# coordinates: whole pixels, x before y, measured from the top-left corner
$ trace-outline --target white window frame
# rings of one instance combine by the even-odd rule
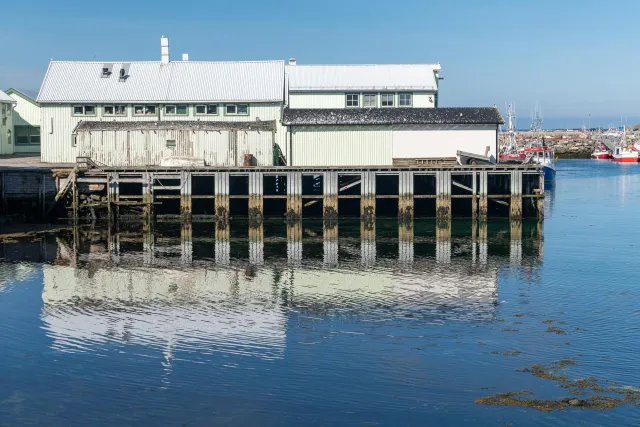
[[[249,104],[243,104],[225,104],[224,111],[225,111],[225,115],[236,116],[248,116],[249,114]],[[246,106],[246,113],[239,113],[238,110],[240,106]],[[235,108],[235,112],[231,113],[227,112],[229,107],[233,107]]]
[[[345,96],[345,106],[348,108],[359,108],[360,106],[360,94],[358,93],[346,93]],[[349,105],[350,99],[348,98],[352,97],[351,101],[353,104],[353,97],[355,97],[355,105]]]
[[[169,104],[164,106],[165,110],[165,115],[168,116],[188,116],[189,114],[189,105],[185,104]],[[178,111],[178,107],[184,107],[186,108],[185,113],[179,113]],[[175,110],[174,111],[173,113],[169,113],[167,109],[171,107]]]
[[[127,105],[123,104],[105,104],[107,105],[103,105],[103,116],[108,117],[124,117],[128,116],[128,110]],[[118,107],[122,107],[124,112],[124,114],[115,114],[115,112]],[[113,107],[114,111],[114,113],[107,113],[106,111],[107,107]]]
[[[200,116],[215,116],[219,115],[219,105],[217,104],[197,104],[195,107],[195,115]],[[204,107],[205,111],[205,113],[198,113],[197,111],[198,107]],[[215,107],[215,113],[209,113],[208,111],[209,107]]]
[[[89,116],[94,117],[92,116],[96,116],[96,106],[92,104],[83,104],[81,105],[73,105],[72,110],[72,115],[78,117]],[[87,106],[93,108],[93,113],[89,114],[86,113]],[[82,113],[78,114],[76,114],[76,108],[82,108]]]
[[[377,93],[363,93],[362,98],[362,107],[365,108],[377,108],[378,104],[378,97]],[[370,97],[372,96],[373,97],[374,105],[372,106],[365,105],[366,101],[365,102],[366,97]]]
[[[154,104],[135,104],[133,107],[133,115],[136,116],[156,116],[157,114],[157,110],[158,106]],[[153,107],[155,110],[152,114],[147,113],[147,112],[149,107]],[[140,114],[141,113],[136,113],[136,108],[141,107],[144,112]]]
[[[402,93],[398,93],[398,107],[405,107],[403,108],[412,107],[413,105],[413,94],[409,92],[400,92]],[[403,105],[401,100],[403,95],[409,97],[409,104],[407,105]]]
[[[395,106],[395,93],[390,93],[386,92],[380,94],[380,106],[383,108],[391,108]],[[387,96],[391,96],[392,102],[392,104],[390,105],[384,105],[384,97]]]

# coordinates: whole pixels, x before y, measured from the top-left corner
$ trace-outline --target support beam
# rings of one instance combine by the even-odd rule
[[[452,215],[451,210],[451,171],[438,171],[436,175],[436,219],[439,221],[449,221]]]
[[[413,172],[409,171],[407,172],[399,172],[399,188],[398,211],[398,216],[400,221],[411,221],[414,216],[414,176]]]
[[[375,172],[362,172],[360,181],[361,185],[361,219],[364,221],[371,221],[375,220],[376,214],[376,176]]]
[[[248,204],[249,222],[250,227],[256,227],[261,225],[263,220],[263,196],[264,176],[262,172],[253,172],[249,174],[249,200]]]
[[[143,181],[142,184],[142,201],[144,204],[143,214],[144,213],[145,220],[149,219],[153,217],[153,201],[154,203],[153,194],[153,177],[152,173],[144,172],[142,177]]]
[[[523,185],[522,180],[523,176],[522,171],[512,171],[510,175],[511,182],[510,183],[511,194],[510,203],[510,218],[513,220],[518,220],[522,219],[522,191]]]
[[[191,172],[182,171],[180,175],[181,184],[180,193],[180,213],[182,220],[190,221],[192,214],[192,176]]]
[[[488,217],[488,171],[481,171],[478,173],[479,179],[479,195],[478,212],[478,216],[481,221],[486,221]]]
[[[301,219],[302,211],[302,172],[287,172],[287,202],[286,217],[288,221],[298,221]]]
[[[334,220],[338,218],[338,172],[324,172],[323,185],[323,218]]]
[[[229,191],[230,187],[229,180],[229,172],[216,172],[214,176],[215,182],[215,216],[217,222],[226,222],[229,218],[229,209],[230,205],[229,200]]]

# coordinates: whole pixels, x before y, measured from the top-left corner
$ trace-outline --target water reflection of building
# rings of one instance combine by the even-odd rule
[[[270,239],[255,231],[246,239],[196,235],[184,229],[172,236],[132,232],[59,238],[59,257],[54,265],[44,265],[43,320],[56,349],[68,351],[88,350],[93,344],[113,342],[139,344],[162,348],[168,362],[176,350],[231,353],[270,358],[281,358],[285,352],[287,322],[292,312],[370,314],[376,310],[386,310],[386,316],[402,318],[410,311],[412,318],[434,316],[464,320],[487,320],[495,316],[499,268],[503,263],[537,263],[536,250],[523,249],[522,229],[519,237],[494,244],[507,249],[504,254],[489,254],[492,241],[482,228],[470,236],[452,238],[450,230],[439,231],[436,235],[415,237],[411,231],[401,229],[395,237],[389,238],[368,230],[360,238],[325,234],[329,237],[303,238],[302,231],[290,230],[286,239]],[[304,258],[305,248],[317,248]]]

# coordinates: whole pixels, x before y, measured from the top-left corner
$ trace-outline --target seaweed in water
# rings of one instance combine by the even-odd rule
[[[550,327],[545,331],[547,332],[556,333],[554,334],[561,335],[566,335],[566,332],[563,330],[557,327]]]

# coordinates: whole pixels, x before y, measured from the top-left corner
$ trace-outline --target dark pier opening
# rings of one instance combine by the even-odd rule
[[[229,203],[229,215],[232,217],[248,217],[249,209],[248,203],[249,189],[249,177],[245,175],[231,175],[229,178],[229,194],[230,198]]]

